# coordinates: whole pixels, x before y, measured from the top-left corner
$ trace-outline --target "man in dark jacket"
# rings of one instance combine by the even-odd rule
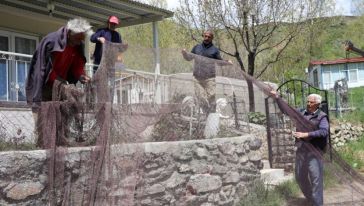
[[[66,26],[62,27],[57,31],[46,35],[41,41],[33,55],[26,81],[26,95],[27,103],[32,107],[33,115],[37,126],[38,114],[40,107],[42,101],[52,101],[52,91],[54,82],[59,81],[67,84],[70,83],[77,83],[78,80],[82,83],[86,83],[91,80],[85,73],[84,66],[86,62],[83,52],[83,43],[86,33],[90,32],[91,26],[86,20],[79,18],[68,21]]]
[[[212,42],[214,35],[212,31],[207,30],[203,34],[203,43],[195,45],[191,51],[192,55],[187,53],[185,49],[181,51],[183,56],[188,62],[195,58],[193,74],[194,78],[195,93],[197,97],[202,97],[207,101],[209,105],[207,113],[212,113],[216,112],[216,101],[215,103],[216,84],[215,80],[216,76],[215,61],[208,59],[223,60],[220,54],[219,49],[214,46]],[[197,58],[192,54],[196,54],[205,58]],[[229,61],[226,61],[226,64],[233,64]],[[224,61],[219,61],[220,63]]]
[[[119,19],[115,16],[110,16],[108,19],[107,23],[107,27],[99,29],[90,37],[90,41],[96,44],[93,56],[95,65],[94,67],[94,71],[95,73],[101,61],[102,55],[102,45],[107,41],[115,43],[122,43],[122,39],[120,34],[116,31],[115,32],[116,27],[119,23]],[[122,59],[117,59],[120,60]]]
[[[329,124],[327,115],[318,108],[321,102],[321,96],[317,94],[310,94],[307,98],[307,105],[306,110],[302,110],[301,113],[305,119],[309,120],[316,128],[315,130],[308,132],[294,132],[293,134],[298,140],[296,144],[297,145],[295,169],[295,176],[301,190],[310,203],[315,206],[323,206],[323,165],[322,154],[326,145],[329,132]]]

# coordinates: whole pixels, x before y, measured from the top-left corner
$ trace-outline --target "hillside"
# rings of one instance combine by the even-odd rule
[[[341,58],[345,58],[346,54],[343,48],[343,42],[349,39],[359,48],[364,48],[364,16],[359,17],[339,16],[334,17],[326,17],[305,22],[306,25],[301,33],[285,51],[282,60],[277,62],[270,68],[266,72],[260,79],[276,82],[292,78],[302,78],[305,69],[311,60],[327,60]],[[159,23],[159,37],[162,63],[161,68],[161,73],[167,74],[179,72],[190,72],[177,64],[171,65],[171,60],[180,58],[180,51],[183,47],[189,50],[197,43],[201,41],[199,36],[191,36],[190,32],[182,28],[175,19],[168,19]],[[131,68],[148,71],[154,71],[152,43],[152,28],[151,23],[137,26],[119,29],[125,42],[129,43],[129,50],[125,55],[126,64]],[[259,71],[259,59],[257,59],[257,71]],[[275,51],[268,51],[264,56],[270,56],[269,52]],[[224,58],[234,59],[235,58],[226,56]],[[246,61],[245,55],[242,61]],[[355,57],[355,54],[350,55]]]

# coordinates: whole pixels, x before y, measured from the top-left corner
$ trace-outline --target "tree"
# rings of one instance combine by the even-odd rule
[[[228,0],[180,0],[181,7],[177,10],[176,14],[178,21],[190,31],[191,36],[202,33],[202,30],[208,29],[212,29],[215,33],[217,44],[221,52],[235,58],[241,69],[250,75],[259,78],[262,74],[282,57],[283,52],[301,32],[304,27],[304,22],[310,19],[318,17],[324,14],[323,9],[324,0]],[[249,110],[254,113],[255,109],[253,86],[251,81],[247,80],[249,96]],[[259,58],[259,65],[256,64]]]
[[[158,22],[158,27],[160,55],[160,70],[162,74],[171,74],[185,72],[190,72],[190,66],[185,66],[189,64],[181,56],[181,48],[187,46],[192,46],[190,39],[184,34],[186,33],[185,28],[180,26],[172,17]],[[143,70],[143,71],[154,72],[155,67],[154,56],[152,27],[152,23],[145,23],[147,24],[136,25],[119,29],[124,41],[129,44],[128,50],[124,55],[124,62],[129,68]],[[165,9],[167,9],[167,0],[140,0],[138,1],[149,5]]]

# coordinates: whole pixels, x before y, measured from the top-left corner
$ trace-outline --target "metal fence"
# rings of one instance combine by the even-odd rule
[[[31,110],[25,103],[25,82],[32,56],[22,54],[0,51],[0,81],[0,92],[0,141],[33,142],[36,136],[34,133],[34,122]],[[191,73],[185,73],[166,75],[129,69],[122,65],[116,65],[115,70],[114,104],[120,104],[157,103],[183,103],[181,97],[194,96],[193,78]],[[219,102],[219,111],[223,117],[230,117],[235,119],[232,124],[237,128],[241,128],[249,129],[247,108],[248,104],[246,104],[247,96],[247,90],[245,82],[241,80],[230,79],[225,77],[218,77],[216,80],[217,84],[216,89],[216,98]],[[87,63],[85,67],[86,71],[89,76],[93,75],[94,64]],[[257,107],[263,114],[264,108],[264,103],[257,101]],[[255,96],[259,99],[263,94]],[[84,86],[78,85],[82,88]]]

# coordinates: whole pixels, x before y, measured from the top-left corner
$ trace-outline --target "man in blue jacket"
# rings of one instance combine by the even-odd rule
[[[224,61],[220,55],[220,52],[218,48],[216,48],[212,42],[214,35],[212,31],[208,30],[203,33],[203,43],[195,45],[189,54],[184,48],[182,51],[183,56],[188,62],[195,58],[193,74],[194,78],[194,84],[195,90],[197,97],[201,96],[206,99],[208,104],[207,113],[212,113],[216,112],[216,101],[215,103],[216,84],[215,80],[216,76],[216,71],[215,64],[218,62],[219,65],[229,65],[233,63],[230,61]],[[198,58],[198,56],[202,56],[202,58]],[[217,60],[223,60],[221,61],[215,61]]]
[[[90,37],[90,41],[96,44],[93,56],[94,60],[94,64],[96,65],[93,69],[95,73],[101,61],[102,55],[102,43],[103,45],[105,41],[107,41],[115,43],[122,43],[122,39],[120,34],[116,31],[115,32],[116,27],[119,23],[119,19],[115,16],[110,16],[107,22],[108,26],[105,28],[99,29]]]

